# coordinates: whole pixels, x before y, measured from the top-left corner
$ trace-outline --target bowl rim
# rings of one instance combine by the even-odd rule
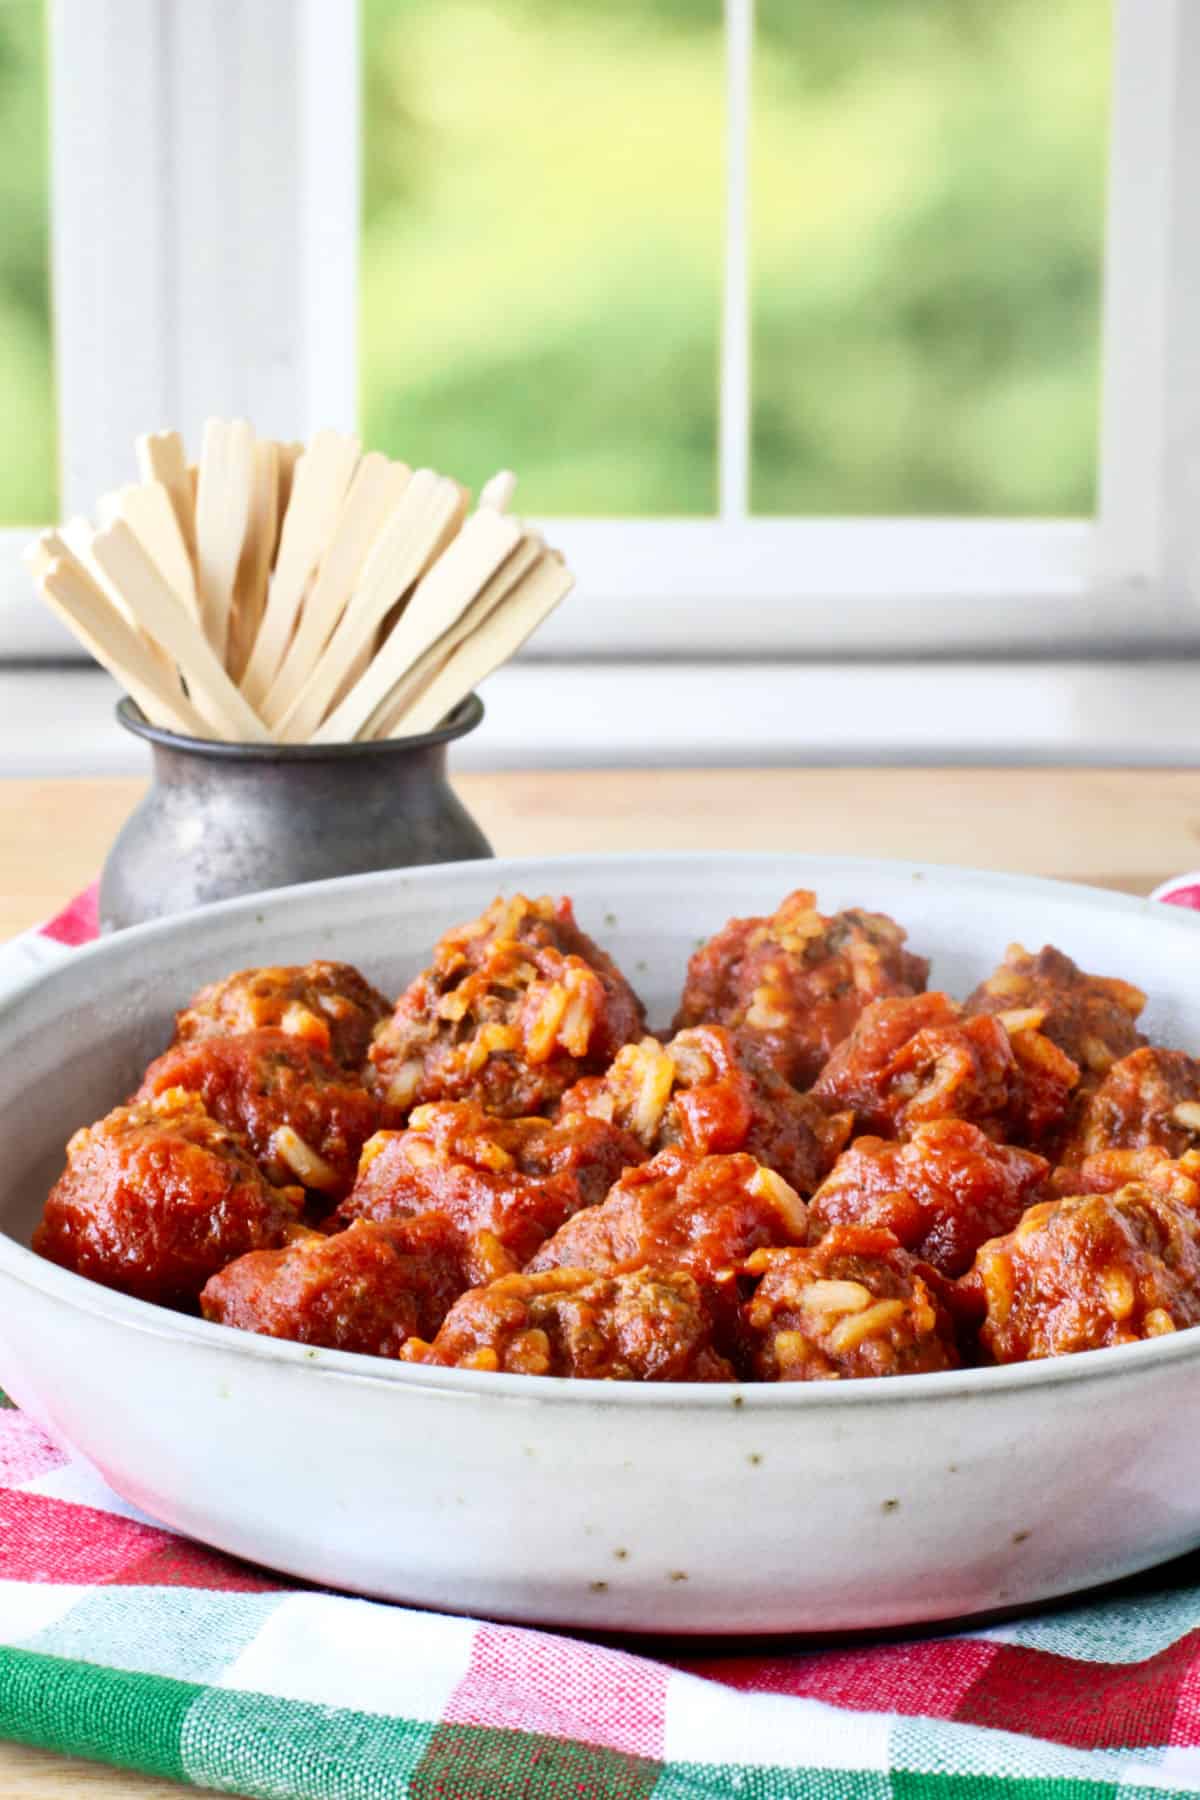
[[[485,715],[485,706],[478,693],[472,692],[457,703],[441,724],[423,733],[377,740],[356,740],[326,744],[249,743],[194,737],[177,733],[151,723],[131,697],[125,694],[115,705],[115,716],[124,729],[157,747],[217,760],[268,763],[291,763],[349,761],[366,757],[379,758],[432,748],[453,742],[479,727]]]
[[[186,1315],[108,1288],[43,1259],[0,1228],[0,1275],[117,1328],[277,1366],[304,1366],[354,1387],[381,1387],[477,1399],[484,1396],[527,1404],[743,1412],[912,1404],[1062,1385],[1073,1386],[1125,1375],[1150,1375],[1163,1364],[1200,1358],[1200,1326],[1133,1343],[1029,1362],[846,1381],[775,1383],[629,1383],[428,1367],[268,1337]],[[693,873],[714,861],[749,868],[795,863],[798,875],[843,872],[890,876],[1087,902],[1092,910],[1153,920],[1155,929],[1173,936],[1200,932],[1200,914],[1133,895],[1040,877],[932,862],[801,853],[666,851],[494,859],[485,866],[500,888],[534,874],[539,881],[615,866]],[[185,914],[146,922],[84,946],[5,993],[0,1011],[5,1013],[36,989],[49,987],[116,950],[195,930],[198,921],[244,913],[252,923],[265,905],[312,904],[331,894],[410,885],[433,885],[456,873],[479,874],[478,863],[460,862],[347,876],[215,902]]]

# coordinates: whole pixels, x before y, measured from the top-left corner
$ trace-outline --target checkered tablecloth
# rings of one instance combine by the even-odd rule
[[[1200,1794],[1200,1554],[1094,1598],[989,1629],[839,1649],[640,1642],[632,1648],[434,1614],[313,1589],[248,1566],[163,1530],[127,1504],[18,1411],[0,1410],[0,1735],[228,1791],[304,1800],[726,1800],[886,1800],[1034,1800]],[[95,934],[94,894],[3,954],[2,986]]]

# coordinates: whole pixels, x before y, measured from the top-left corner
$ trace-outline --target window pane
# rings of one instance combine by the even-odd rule
[[[0,0],[0,369],[0,525],[40,524],[57,516],[56,431],[52,371],[49,251],[46,25],[42,0]]]
[[[752,149],[753,373],[752,505],[758,513],[1085,514],[1093,511],[1097,454],[1098,355],[1110,48],[1109,0],[759,0]]]
[[[477,484],[501,465],[521,476],[519,503],[528,512],[591,514],[708,513],[715,505],[719,325],[723,212],[723,38],[720,0],[631,0],[600,7],[584,0],[363,0],[366,107],[361,379],[363,431],[371,444]]]

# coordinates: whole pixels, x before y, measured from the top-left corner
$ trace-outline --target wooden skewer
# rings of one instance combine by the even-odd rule
[[[139,629],[139,623],[125,598],[96,562],[93,549],[94,531],[87,519],[77,516],[64,523],[56,534],[42,534],[55,536],[59,547],[54,553],[60,556],[68,551],[95,586],[99,588],[109,603],[133,630]]]
[[[52,544],[67,548],[55,534],[46,534],[33,545],[27,556],[46,602],[101,666],[107,669],[135,701],[149,722],[188,736],[203,737],[209,733],[205,721],[178,688],[171,689],[165,669],[138,632],[132,630],[70,552],[62,556],[53,555]]]
[[[187,681],[191,701],[220,737],[241,742],[268,742],[268,732],[239,689],[233,684],[212,645],[169,588],[129,527],[121,520],[96,535],[93,548],[98,563],[121,590],[146,628],[171,653]]]
[[[411,736],[434,729],[477,685],[512,656],[573,586],[573,576],[555,552],[548,552],[513,591],[451,655],[412,706],[398,720],[391,735]]]
[[[298,696],[344,612],[382,525],[398,504],[412,475],[408,466],[372,452],[362,458],[347,491],[340,514],[297,628],[260,711],[268,726],[277,726]]]
[[[254,433],[248,422],[210,419],[205,424],[196,501],[197,587],[201,622],[206,638],[223,666],[227,651],[234,586],[247,530],[254,479]]]
[[[517,545],[522,534],[519,522],[489,509],[474,513],[417,587],[399,622],[360,680],[311,737],[314,743],[328,743],[354,738],[407,671],[414,655],[450,628]]]
[[[517,476],[511,470],[501,470],[491,477],[480,490],[478,504],[480,508],[488,507],[501,512],[507,511],[511,503],[517,484]]]
[[[280,484],[280,445],[273,439],[259,439],[254,445],[254,480],[245,540],[235,582],[226,664],[233,680],[239,681],[248,660],[265,609],[268,581],[278,539],[279,522],[278,511]]]
[[[412,705],[450,655],[512,591],[545,552],[545,542],[539,533],[528,529],[512,552],[453,625],[415,657],[410,667],[358,734],[364,738],[385,738],[391,735],[407,708]]]
[[[97,509],[103,523],[111,523],[114,518],[123,519],[138,538],[175,594],[193,618],[198,620],[199,614],[193,567],[168,490],[159,482],[147,482],[124,487],[101,501]]]
[[[292,743],[308,740],[326,715],[364,649],[373,646],[376,633],[393,606],[423,574],[453,535],[463,502],[457,484],[428,470],[418,470],[409,480],[395,509],[379,532],[355,588],[317,666],[275,728],[280,741]]]
[[[358,439],[333,431],[319,431],[296,463],[265,612],[242,681],[242,689],[255,708],[262,703],[274,679],[296,625],[306,589],[328,543],[362,447]]]
[[[175,430],[140,436],[135,443],[139,471],[144,482],[158,482],[166,488],[189,556],[194,564],[196,551],[195,520],[195,493],[188,466],[182,437]]]

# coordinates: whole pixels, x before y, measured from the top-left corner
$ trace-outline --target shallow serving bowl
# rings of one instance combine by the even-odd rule
[[[769,1386],[628,1386],[430,1370],[253,1337],[109,1292],[32,1256],[27,1237],[71,1131],[121,1100],[166,1040],[172,1012],[199,984],[247,964],[343,957],[393,993],[420,965],[442,929],[481,910],[498,889],[573,894],[581,923],[613,952],[660,1022],[668,1019],[690,949],[731,914],[770,910],[791,887],[815,886],[826,910],[855,902],[894,914],[933,961],[932,983],[963,995],[1013,940],[1057,943],[1087,967],[1133,979],[1150,993],[1150,1035],[1195,1050],[1200,1044],[1200,920],[1171,908],[1055,883],[905,864],[801,857],[674,855],[468,864],[366,876],[231,902],[125,933],[78,954],[0,1008],[0,1384],[147,1514],[223,1549],[321,1583],[423,1605],[588,1628],[735,1633],[879,1628],[1021,1606],[1132,1572],[1200,1544],[1200,1330],[1053,1362],[863,1382]]]

